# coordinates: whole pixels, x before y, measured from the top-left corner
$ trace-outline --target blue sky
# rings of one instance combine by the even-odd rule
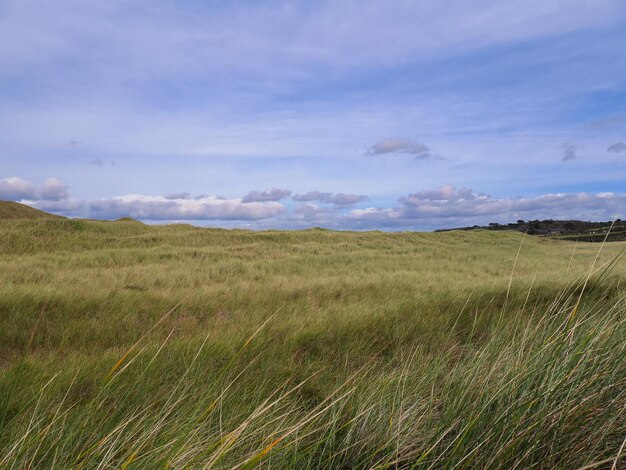
[[[314,226],[343,229],[426,230],[435,228],[550,217],[602,220],[626,216],[626,31],[626,2],[619,0],[434,1],[169,1],[5,0],[0,3],[0,199],[15,200],[70,217],[116,218],[126,216],[157,222],[187,221],[201,225],[256,228],[304,228]]]

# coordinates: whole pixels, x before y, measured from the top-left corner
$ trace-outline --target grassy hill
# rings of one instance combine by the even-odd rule
[[[626,434],[626,266],[620,257],[626,243],[579,244],[513,232],[479,231],[432,233],[357,233],[320,230],[256,232],[197,228],[185,225],[149,226],[138,223],[58,219],[0,220],[0,467],[213,468],[501,468],[576,468],[598,462],[611,468]]]
[[[62,217],[54,215],[35,209],[26,205],[10,201],[0,201],[0,220],[29,219],[58,219]]]

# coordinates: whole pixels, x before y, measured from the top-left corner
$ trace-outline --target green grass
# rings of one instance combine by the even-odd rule
[[[0,201],[0,220],[23,219],[61,219],[61,217],[38,210],[22,204],[10,201]]]
[[[626,437],[626,266],[619,256],[626,243],[582,244],[510,232],[358,233],[312,230],[296,232],[202,229],[184,225],[151,227],[132,221],[40,220],[0,220],[0,468],[89,468],[395,468],[576,468],[596,463],[598,468],[620,467],[620,449]]]

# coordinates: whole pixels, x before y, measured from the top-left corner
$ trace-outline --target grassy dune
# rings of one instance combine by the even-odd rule
[[[256,232],[203,229],[182,225],[151,227],[132,221],[106,222],[56,219],[0,220],[0,468],[71,468],[424,468],[620,468],[626,429],[626,264],[619,256],[626,243],[589,244],[530,237],[511,232],[381,233],[342,233],[319,230],[292,232]]]
[[[10,201],[0,201],[0,220],[21,219],[61,219],[61,217],[30,207],[26,205]]]

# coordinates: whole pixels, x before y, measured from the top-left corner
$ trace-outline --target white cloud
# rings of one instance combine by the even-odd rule
[[[303,204],[295,208],[289,215],[288,221],[305,226],[313,226],[311,225],[324,226],[335,224],[336,214],[333,210],[326,207],[321,207],[315,204],[310,204]]]
[[[150,196],[135,194],[100,200],[90,201],[86,206],[91,217],[108,219],[124,217],[130,217],[140,219],[165,220],[254,220],[272,218],[286,211],[285,207],[277,202],[251,202],[245,203],[240,199],[224,199],[213,196],[209,196],[193,199],[173,199],[160,196]]]
[[[0,179],[0,200],[6,200],[17,201],[27,199],[37,199],[37,190],[34,185],[30,182],[17,177],[10,177],[8,178]]]
[[[275,201],[247,202],[240,198],[229,199],[203,195],[194,198],[188,193],[177,193],[164,196],[151,196],[134,194],[90,201],[85,201],[70,197],[67,185],[56,178],[49,178],[39,187],[29,181],[16,177],[0,179],[0,200],[10,200],[23,202],[43,210],[73,217],[86,217],[106,219],[129,217],[140,219],[167,220],[254,220],[274,218],[286,212],[286,207]]]
[[[0,179],[0,199],[18,200],[43,210],[68,216],[107,219],[130,217],[142,220],[179,221],[219,221],[223,225],[244,224],[251,228],[302,228],[314,226],[341,229],[356,229],[419,230],[512,221],[519,219],[563,219],[606,220],[618,217],[626,219],[626,195],[606,191],[595,194],[583,193],[565,193],[547,194],[534,197],[499,198],[467,188],[456,188],[451,185],[418,191],[399,198],[393,207],[373,207],[354,209],[345,214],[345,208],[367,197],[352,194],[312,192],[293,195],[292,200],[306,202],[290,210],[280,202],[266,198],[286,197],[291,192],[284,190],[267,190],[256,195],[265,194],[265,200],[246,202],[245,198],[226,198],[204,195],[193,197],[187,192],[158,196],[135,194],[88,201],[72,198],[63,182],[55,178],[49,178],[39,187],[30,182],[17,177]]]
[[[58,201],[63,200],[68,198],[68,186],[57,178],[48,178],[44,183],[42,187],[40,192],[39,199],[53,201]]]
[[[392,208],[377,208],[371,207],[364,209],[356,209],[350,212],[348,216],[349,219],[358,220],[363,220],[375,223],[383,221],[393,221],[401,218],[403,214],[401,210]]]
[[[40,188],[31,182],[17,177],[10,177],[8,178],[0,179],[0,199],[16,201],[27,200],[36,200],[57,201],[68,198],[68,186],[56,178],[50,178],[46,180]]]
[[[47,200],[27,201],[27,204],[41,210],[69,217],[89,217],[89,214],[86,210],[86,202],[82,200],[73,198],[68,198],[66,199],[54,201]]]
[[[439,188],[413,193],[399,199],[400,205],[392,208],[370,208],[352,211],[347,215],[350,219],[374,225],[378,224],[382,227],[400,226],[421,222],[426,226],[443,226],[467,224],[483,224],[494,221],[511,221],[520,218],[544,218],[567,219],[606,220],[616,217],[623,217],[626,206],[626,194],[622,195],[606,192],[593,195],[587,193],[565,194],[548,194],[532,198],[497,198],[465,188],[457,189],[448,184]]]

